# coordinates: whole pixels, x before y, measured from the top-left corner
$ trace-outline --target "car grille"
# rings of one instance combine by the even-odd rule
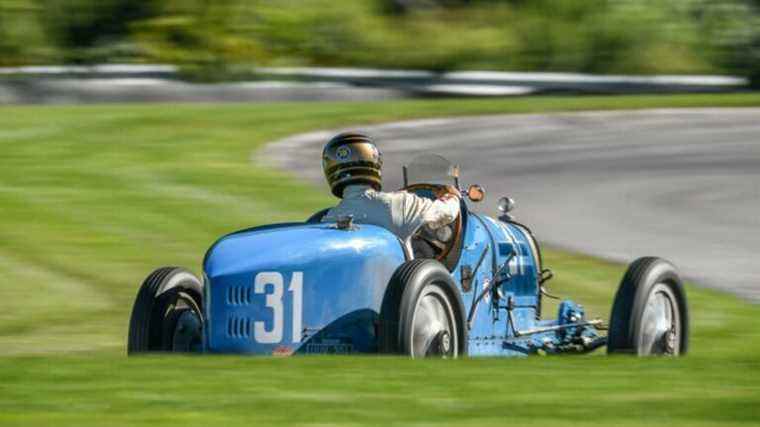
[[[251,304],[253,293],[253,289],[251,285],[232,285],[227,288],[226,293],[226,304],[236,306],[243,305],[247,305]]]
[[[247,317],[237,316],[230,316],[227,321],[227,330],[226,330],[228,338],[235,338],[242,339],[251,337],[251,329],[252,319]]]

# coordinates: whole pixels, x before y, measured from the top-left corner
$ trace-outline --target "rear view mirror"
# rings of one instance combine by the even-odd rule
[[[473,202],[481,202],[485,197],[485,190],[480,185],[474,184],[468,188],[467,193],[467,197]]]

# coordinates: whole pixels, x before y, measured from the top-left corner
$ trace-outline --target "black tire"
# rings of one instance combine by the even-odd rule
[[[391,279],[385,294],[380,316],[379,340],[381,352],[386,353],[420,357],[423,354],[415,354],[412,332],[421,299],[428,298],[438,304],[448,326],[435,339],[435,345],[431,340],[430,347],[435,347],[440,353],[428,352],[426,356],[434,354],[441,357],[458,357],[467,353],[467,330],[464,326],[466,315],[460,294],[454,281],[447,269],[438,261],[427,259],[419,259],[406,262],[397,269]]]
[[[186,269],[177,267],[162,267],[151,273],[143,282],[135,300],[130,320],[127,349],[128,354],[151,352],[183,352],[200,349],[202,337],[202,304],[203,286],[199,279]],[[190,327],[193,331],[185,331],[190,337],[178,336],[178,324],[182,327]],[[200,331],[194,329],[200,326]],[[192,323],[199,322],[199,326]]]
[[[657,355],[661,354],[678,355],[686,354],[688,350],[689,315],[686,296],[679,274],[672,264],[660,258],[652,257],[638,258],[631,264],[622,280],[614,300],[610,321],[607,348],[608,353],[624,353],[642,355]]]

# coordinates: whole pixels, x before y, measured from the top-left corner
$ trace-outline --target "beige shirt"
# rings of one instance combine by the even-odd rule
[[[402,241],[406,241],[420,226],[425,225],[431,229],[436,229],[454,221],[460,213],[460,198],[454,197],[431,200],[404,191],[390,192],[379,192],[367,185],[356,185],[346,187],[341,202],[333,208],[323,217],[322,222],[335,222],[340,216],[353,215],[354,222],[358,223],[371,224],[383,227],[397,235]]]

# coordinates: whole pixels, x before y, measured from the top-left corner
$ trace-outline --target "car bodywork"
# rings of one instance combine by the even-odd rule
[[[298,353],[374,353],[379,351],[379,317],[389,281],[395,270],[412,256],[406,245],[390,232],[373,225],[358,224],[342,227],[334,223],[290,223],[252,228],[224,236],[210,248],[204,260],[204,350],[217,353],[289,354]],[[542,282],[548,273],[542,269],[540,250],[529,229],[505,216],[498,220],[472,211],[462,202],[463,228],[457,260],[449,269],[458,289],[458,302],[466,317],[466,353],[471,356],[516,356],[538,352],[587,351],[604,344],[592,322],[586,321],[581,307],[570,301],[562,301],[556,320],[541,320]]]

